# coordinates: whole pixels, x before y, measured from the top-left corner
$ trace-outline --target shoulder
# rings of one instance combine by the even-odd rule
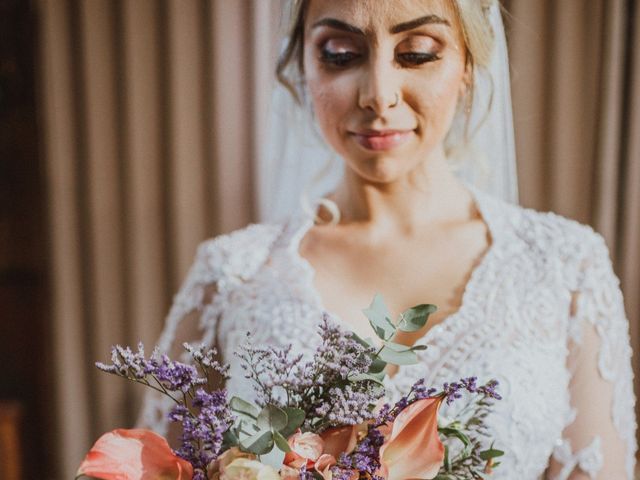
[[[197,249],[195,262],[193,268],[198,270],[200,278],[210,282],[218,282],[222,280],[232,281],[236,280],[241,281],[249,279],[267,260],[277,240],[284,231],[286,223],[255,223],[229,233],[210,238],[200,243]]]
[[[515,207],[519,212],[520,219],[515,230],[517,236],[528,243],[546,251],[550,251],[555,253],[576,256],[587,254],[599,245],[604,245],[604,238],[590,226],[552,212],[545,212],[523,207]]]
[[[602,235],[595,231],[591,226],[549,211],[540,211],[530,208],[514,205],[499,201],[498,208],[502,213],[505,228],[512,234],[511,240],[516,242],[527,254],[539,260],[536,264],[559,269],[559,273],[563,276],[573,289],[581,282],[581,276],[587,266],[597,263],[610,265],[609,251]]]

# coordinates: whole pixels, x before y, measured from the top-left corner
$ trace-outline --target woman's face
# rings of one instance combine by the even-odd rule
[[[442,144],[452,122],[460,95],[464,93],[466,76],[464,43],[458,19],[449,0],[311,0],[305,20],[304,65],[306,83],[311,96],[316,117],[326,139],[360,177],[375,183],[393,182],[410,172],[436,152],[442,152]]]

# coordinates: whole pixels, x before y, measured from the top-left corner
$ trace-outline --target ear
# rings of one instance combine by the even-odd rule
[[[465,65],[465,68],[461,83],[460,84],[460,96],[462,97],[470,91],[472,90],[473,84],[473,76],[474,78],[473,70],[474,70],[472,61],[468,60]]]

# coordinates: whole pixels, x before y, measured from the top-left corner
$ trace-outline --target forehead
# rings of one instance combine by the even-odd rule
[[[310,0],[305,22],[306,26],[312,25],[317,21],[325,17],[337,19],[357,27],[368,34],[378,34],[389,31],[393,26],[429,15],[436,15],[448,21],[451,26],[456,30],[458,29],[458,20],[456,12],[451,0]]]

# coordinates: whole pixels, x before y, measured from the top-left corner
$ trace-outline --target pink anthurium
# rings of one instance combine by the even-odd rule
[[[428,398],[416,401],[399,413],[391,427],[391,432],[380,449],[381,475],[388,480],[427,479],[432,479],[437,475],[444,458],[444,447],[439,438],[437,427],[437,417],[442,398]]]
[[[77,473],[78,477],[84,475],[107,480],[191,480],[193,473],[193,469],[190,463],[176,455],[163,437],[151,431],[142,429],[117,429],[101,436],[93,446],[81,464]]]

